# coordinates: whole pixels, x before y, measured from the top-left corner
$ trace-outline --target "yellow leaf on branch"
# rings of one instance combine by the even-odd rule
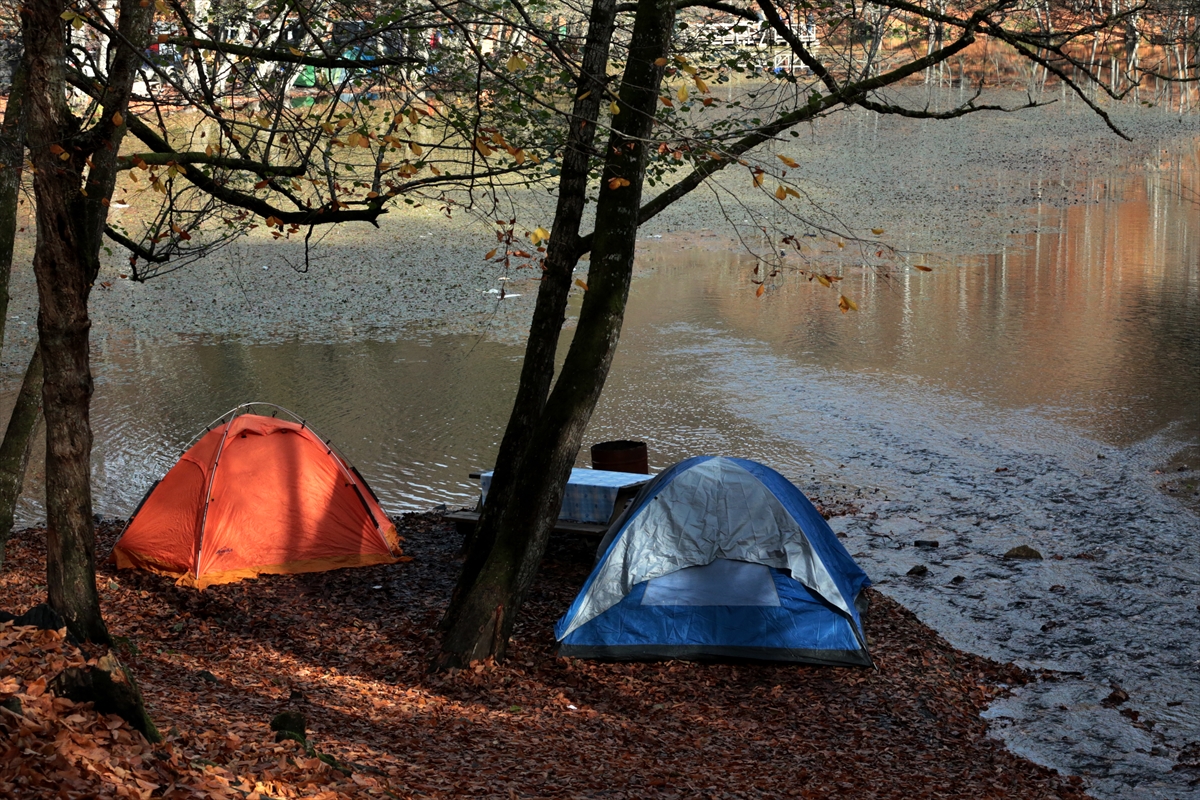
[[[786,165],[791,168],[798,168],[799,164],[791,158],[785,155],[780,154],[776,156]]]
[[[527,68],[528,64],[519,54],[514,53],[506,62],[506,67],[509,72],[515,73]]]
[[[582,288],[585,292],[588,291],[588,284],[581,279],[576,278],[574,282],[576,286]]]
[[[855,302],[844,295],[840,295],[838,303],[839,308],[843,313],[847,313],[849,311],[857,311],[858,307]]]
[[[787,195],[785,188],[781,185],[779,185],[775,193],[775,197],[779,200],[784,200]]]

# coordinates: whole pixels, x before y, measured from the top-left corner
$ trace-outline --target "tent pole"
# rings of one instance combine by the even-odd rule
[[[232,415],[226,424],[224,432],[216,453],[206,490],[205,503],[200,524],[200,529],[197,541],[194,558],[195,562],[195,577],[199,582],[200,574],[200,556],[202,549],[209,507],[212,498],[211,495],[224,446],[236,415]]]

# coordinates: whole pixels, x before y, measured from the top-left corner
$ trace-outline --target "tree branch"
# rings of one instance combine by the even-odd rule
[[[170,259],[170,255],[155,253],[117,231],[110,225],[105,225],[104,234],[110,239],[128,250],[138,258],[154,263],[165,263]]]
[[[738,157],[798,123],[812,119],[838,105],[860,105],[870,92],[901,80],[949,58],[971,45],[976,39],[969,29],[961,38],[941,49],[889,72],[858,82],[824,96],[814,95],[808,104],[789,113],[747,135],[725,150],[722,158],[709,160],[699,165],[687,176],[641,207],[638,214],[639,224],[643,224],[698,186],[711,175],[737,161]],[[591,249],[594,232],[580,238],[577,243],[577,252],[581,255]],[[977,106],[974,110],[986,110]]]
[[[294,211],[281,210],[265,200],[228,187],[203,174],[200,170],[188,170],[179,173],[199,189],[221,201],[263,217],[276,217],[281,223],[303,225],[363,221],[374,223],[380,215],[387,213],[383,206],[386,196],[366,201],[356,201],[355,205],[366,207],[354,209],[343,208],[346,204],[333,200],[322,206]],[[176,159],[181,155],[138,117],[131,113],[125,121],[129,131],[153,151],[165,155],[169,159]],[[69,73],[67,77],[69,82],[89,95],[93,96],[100,91],[87,79],[75,73]]]
[[[151,165],[190,165],[195,164],[212,166],[222,169],[250,172],[260,176],[289,177],[298,177],[305,174],[305,168],[299,165],[287,166],[277,166],[246,159],[229,158],[218,156],[210,156],[203,152],[185,151],[181,152],[158,152],[138,153],[121,156],[118,161],[118,169],[127,170],[138,165],[139,161]]]

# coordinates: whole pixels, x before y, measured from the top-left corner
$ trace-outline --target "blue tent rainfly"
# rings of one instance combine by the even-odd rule
[[[757,462],[736,458],[701,456],[675,464],[646,485],[601,541],[598,562],[577,597],[555,628],[560,655],[584,658],[637,659],[728,657],[835,665],[871,666],[857,601],[870,582],[805,495],[779,473]]]

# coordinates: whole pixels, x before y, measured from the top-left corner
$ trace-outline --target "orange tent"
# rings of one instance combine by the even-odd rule
[[[112,551],[118,568],[143,568],[179,579],[176,583],[199,588],[268,573],[296,573],[395,562],[401,553],[396,530],[357,471],[304,424],[250,413],[236,414],[207,432],[149,492]]]

